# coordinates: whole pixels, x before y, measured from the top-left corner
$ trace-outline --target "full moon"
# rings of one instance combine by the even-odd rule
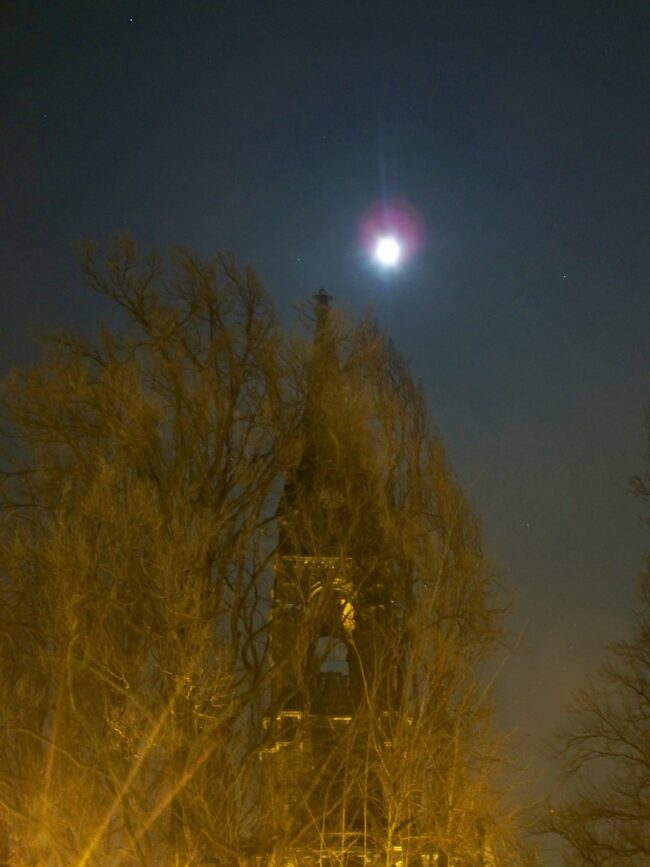
[[[377,240],[374,251],[375,257],[380,264],[386,267],[393,267],[399,263],[401,256],[401,248],[399,243],[395,237],[391,236],[382,236]]]

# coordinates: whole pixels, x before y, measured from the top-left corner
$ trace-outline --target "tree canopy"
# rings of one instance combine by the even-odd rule
[[[279,833],[264,763],[264,724],[281,655],[268,651],[276,614],[271,600],[278,538],[282,496],[308,448],[305,418],[317,411],[320,435],[328,439],[337,493],[359,532],[345,534],[339,521],[337,557],[364,559],[399,591],[400,610],[383,636],[384,653],[372,663],[388,673],[398,659],[404,670],[388,734],[377,723],[377,693],[367,689],[365,708],[342,741],[343,763],[362,782],[372,770],[373,791],[357,782],[348,791],[358,804],[380,797],[386,819],[373,836],[391,861],[398,845],[414,861],[426,854],[462,864],[516,863],[525,857],[513,808],[500,793],[501,746],[492,729],[488,692],[476,676],[476,666],[490,654],[500,636],[501,594],[482,552],[477,521],[446,463],[423,398],[402,358],[370,322],[351,323],[332,311],[329,338],[337,375],[309,406],[319,362],[313,341],[285,335],[257,276],[225,256],[206,262],[186,250],[140,258],[131,239],[119,238],[100,265],[91,246],[82,261],[87,285],[123,311],[125,328],[88,339],[62,334],[48,340],[41,363],[8,376],[1,391],[3,453],[0,495],[0,798],[8,863],[66,865],[243,863],[258,854],[259,828],[276,828],[266,859],[284,858],[300,842]],[[375,515],[376,539],[361,530],[370,507]],[[310,610],[304,608],[305,641],[309,643]]]

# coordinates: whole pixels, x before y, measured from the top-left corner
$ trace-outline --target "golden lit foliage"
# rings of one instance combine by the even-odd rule
[[[102,267],[89,247],[82,265],[87,283],[123,311],[125,329],[87,341],[64,335],[49,340],[42,363],[7,378],[2,390],[4,445],[0,493],[0,805],[7,829],[8,863],[67,865],[245,862],[260,846],[260,828],[277,835],[265,841],[267,857],[313,845],[313,830],[363,815],[368,839],[391,859],[398,844],[408,860],[441,852],[468,864],[493,856],[517,864],[521,849],[512,812],[499,796],[500,749],[490,729],[489,705],[474,670],[500,637],[498,592],[482,556],[477,524],[428,421],[424,400],[399,355],[368,322],[353,326],[332,315],[314,345],[282,336],[268,298],[251,270],[241,272],[228,257],[205,263],[186,251],[175,251],[168,267],[156,255],[140,262],[132,240],[116,240]],[[265,778],[263,718],[272,710],[274,684],[289,665],[303,682],[313,676],[314,628],[327,591],[300,607],[298,639],[282,651],[283,621],[271,600],[274,554],[289,539],[303,550],[319,550],[342,567],[330,587],[349,643],[357,658],[359,709],[341,732],[338,749],[311,774],[314,788],[331,778],[330,793],[302,827],[281,825]],[[369,586],[390,587],[391,607],[373,615],[358,601]],[[370,618],[377,641],[360,646]]]

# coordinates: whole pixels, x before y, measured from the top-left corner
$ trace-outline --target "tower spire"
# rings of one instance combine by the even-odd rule
[[[324,326],[328,316],[330,307],[330,301],[332,300],[332,296],[327,293],[325,289],[321,287],[318,293],[314,294],[312,297],[314,301],[314,307],[316,318],[316,333],[318,333]]]

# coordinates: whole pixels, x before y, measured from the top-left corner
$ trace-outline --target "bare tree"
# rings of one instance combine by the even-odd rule
[[[159,864],[166,852],[185,857],[207,845],[214,853],[235,851],[249,807],[236,766],[253,747],[248,741],[249,703],[258,692],[264,666],[263,579],[272,547],[266,530],[284,460],[281,433],[297,422],[284,398],[278,332],[272,308],[252,272],[240,273],[226,258],[209,265],[182,251],[175,253],[173,274],[164,276],[157,256],[140,265],[132,242],[124,238],[115,244],[101,270],[89,249],[83,264],[88,283],[125,311],[128,331],[124,337],[106,333],[91,344],[65,335],[51,340],[44,363],[9,378],[3,390],[6,444],[15,446],[3,470],[0,560],[2,571],[2,705],[0,799],[12,835],[12,863],[105,863],[109,853],[119,853],[119,863]]]
[[[639,598],[640,604],[633,638],[610,647],[606,658],[593,682],[577,695],[570,721],[558,735],[557,753],[562,762],[567,779],[574,782],[574,792],[551,811],[550,830],[562,836],[569,846],[568,864],[610,867],[621,865],[647,865],[650,861],[650,561],[641,577]],[[632,490],[647,502],[650,497],[650,478],[646,475],[633,478]]]
[[[482,554],[477,524],[469,505],[445,463],[443,449],[428,420],[425,401],[398,352],[367,322],[355,327],[330,318],[321,329],[307,367],[305,389],[313,401],[303,425],[302,460],[288,478],[284,501],[285,544],[279,547],[271,641],[281,685],[275,710],[282,728],[271,741],[268,769],[273,816],[263,834],[276,842],[276,859],[293,862],[314,851],[333,864],[352,859],[459,864],[522,863],[530,856],[522,841],[516,813],[500,789],[504,750],[491,730],[490,691],[480,684],[476,669],[500,641],[501,594]]]
[[[425,401],[399,354],[367,321],[355,326],[332,313],[318,324],[315,341],[283,337],[268,299],[251,271],[241,272],[228,257],[205,263],[186,251],[175,251],[170,269],[154,255],[141,262],[130,239],[119,239],[101,267],[90,247],[83,261],[87,283],[123,311],[125,330],[87,341],[63,334],[50,340],[43,363],[9,377],[1,390],[5,454],[0,487],[0,806],[8,832],[11,865],[124,865],[289,862],[301,853],[333,863],[363,857],[390,863],[516,864],[524,858],[515,815],[499,788],[502,750],[491,730],[490,696],[475,672],[500,639],[501,595],[482,554],[477,521],[445,462],[443,449],[429,422]]]

